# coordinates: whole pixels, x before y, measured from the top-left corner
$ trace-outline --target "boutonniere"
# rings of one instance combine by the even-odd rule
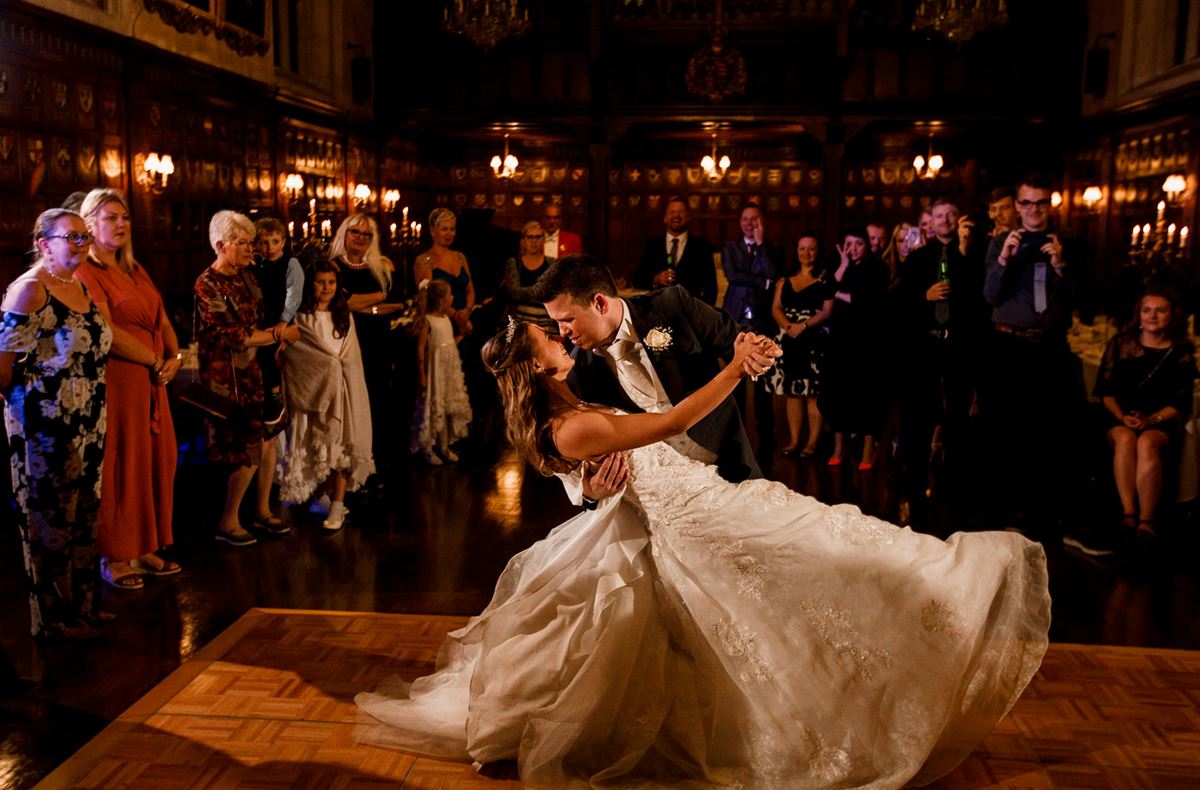
[[[646,349],[652,352],[665,352],[670,348],[673,342],[672,331],[669,327],[659,326],[651,329],[643,339],[643,344]]]

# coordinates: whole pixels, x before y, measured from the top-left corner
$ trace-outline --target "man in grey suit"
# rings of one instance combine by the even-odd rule
[[[565,338],[572,341],[575,363],[570,380],[583,399],[633,412],[663,412],[712,379],[719,372],[742,328],[727,315],[701,302],[678,285],[628,299],[619,298],[610,270],[589,256],[578,255],[555,261],[536,283],[537,294]],[[733,398],[729,398],[686,433],[671,438],[667,443],[685,455],[706,463],[715,463],[724,478],[736,482],[761,475]],[[754,362],[765,370],[774,362],[777,349],[757,355]]]

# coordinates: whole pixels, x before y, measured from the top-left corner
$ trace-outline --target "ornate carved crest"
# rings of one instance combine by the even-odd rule
[[[87,85],[79,85],[77,88],[77,98],[79,111],[86,115],[92,112],[94,105],[94,91],[92,87]]]
[[[6,96],[9,90],[9,75],[7,69],[0,69],[0,98]]]
[[[270,192],[272,181],[270,171],[264,168],[259,171],[259,191],[265,194]]]
[[[31,105],[36,105],[40,99],[40,79],[36,76],[31,76],[26,78],[24,85],[24,90],[26,102]]]
[[[726,97],[744,92],[748,74],[744,60],[737,49],[727,49],[722,46],[723,31],[719,20],[711,47],[699,50],[694,54],[689,62],[686,73],[686,85],[689,92],[702,96],[715,103],[722,101]]]
[[[111,179],[116,179],[120,177],[122,173],[122,164],[119,148],[107,148],[104,152],[102,162],[102,169],[105,176]]]
[[[42,163],[44,159],[44,141],[39,138],[28,138],[26,141],[26,155],[28,160],[31,165],[36,166]]]
[[[60,112],[65,111],[69,103],[69,95],[68,86],[65,81],[54,81],[52,84],[52,99],[54,108]]]
[[[156,101],[150,105],[148,112],[148,121],[151,127],[155,128],[159,127],[161,120],[161,107]]]
[[[0,133],[0,162],[7,164],[10,160],[14,147],[14,141],[15,135],[10,132]]]
[[[69,174],[71,167],[71,156],[70,145],[66,140],[61,140],[56,143],[54,157],[55,165],[57,170],[65,174]]]
[[[77,157],[77,164],[80,175],[85,178],[94,172],[96,163],[97,155],[95,146],[90,144],[83,144],[80,148]]]
[[[101,112],[104,118],[110,121],[115,120],[117,112],[117,99],[115,95],[111,94],[104,94],[101,99]]]

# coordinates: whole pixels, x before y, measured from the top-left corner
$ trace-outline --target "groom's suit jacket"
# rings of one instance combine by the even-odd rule
[[[680,286],[673,286],[624,300],[639,339],[644,339],[653,328],[671,329],[672,342],[665,351],[646,350],[658,378],[671,402],[675,404],[714,378],[730,356],[734,340],[742,328],[728,315],[698,300]],[[716,465],[722,477],[733,482],[762,476],[732,394],[687,432],[693,441],[717,455]],[[576,364],[570,376],[571,382],[584,400],[616,407],[629,412],[642,411],[623,391],[615,374],[604,357],[594,352],[577,347],[571,352]]]

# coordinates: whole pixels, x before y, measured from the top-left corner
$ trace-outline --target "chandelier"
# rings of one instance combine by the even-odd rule
[[[443,28],[447,33],[463,35],[487,52],[507,37],[523,34],[530,26],[528,11],[521,9],[521,0],[449,0],[444,10]]]
[[[914,15],[912,30],[918,32],[929,31],[938,33],[955,42],[965,42],[980,32],[1008,24],[1007,0],[920,0]]]
[[[496,177],[507,180],[511,178],[515,175],[519,162],[516,156],[511,154],[508,147],[509,133],[504,134],[504,153],[503,158],[499,155],[494,155],[489,163]]]
[[[705,175],[711,183],[715,183],[721,180],[725,175],[731,165],[731,161],[729,155],[722,155],[718,161],[717,157],[716,140],[716,133],[712,134],[711,143],[712,146],[710,155],[705,155],[701,161],[701,167]]]
[[[923,179],[935,179],[944,165],[944,158],[939,154],[934,154],[932,144],[933,134],[929,134],[928,158],[919,154],[913,159],[913,166],[918,176]]]
[[[716,0],[712,43],[710,47],[697,50],[689,61],[685,76],[686,86],[689,92],[702,96],[715,103],[729,96],[744,93],[748,74],[744,59],[738,50],[725,47],[723,41],[725,28],[722,17],[722,0]]]

